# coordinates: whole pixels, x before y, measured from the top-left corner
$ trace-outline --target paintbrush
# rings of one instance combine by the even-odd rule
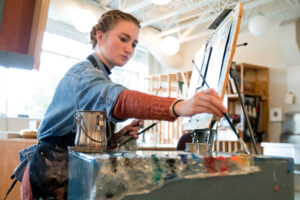
[[[157,122],[156,122],[154,123],[153,123],[141,131],[140,132],[139,131],[137,135],[139,135],[154,127],[156,124],[157,126]],[[135,138],[131,136],[130,137],[118,145],[118,147],[121,147],[122,146],[131,140]]]
[[[233,131],[237,137],[239,141],[243,147],[244,151],[245,150],[247,154],[250,154],[250,152],[244,141],[242,139],[238,133],[235,127],[231,121],[231,120],[227,112],[226,113],[222,113],[230,126]],[[207,87],[208,88],[210,88],[207,82],[204,77],[201,73],[194,61],[193,59],[192,62],[199,73],[203,81]]]

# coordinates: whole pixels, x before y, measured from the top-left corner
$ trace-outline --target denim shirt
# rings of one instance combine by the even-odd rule
[[[91,62],[87,59],[74,65],[64,76],[57,86],[54,96],[49,106],[41,123],[38,133],[38,139],[45,141],[52,137],[57,138],[75,137],[76,124],[73,118],[77,110],[90,110],[105,111],[108,119],[110,122],[115,123],[122,120],[113,117],[112,113],[116,102],[121,92],[128,88],[126,88],[119,84],[113,83],[109,77],[104,65],[98,57],[94,54],[92,54],[95,58],[99,66],[99,69],[93,66]]]
[[[93,66],[91,62],[87,59],[74,65],[64,76],[57,87],[51,102],[45,114],[38,131],[38,140],[47,141],[55,139],[55,143],[63,145],[67,145],[74,144],[76,126],[74,118],[76,111],[81,110],[90,110],[105,111],[108,119],[110,122],[115,123],[122,120],[113,117],[112,113],[116,102],[121,92],[128,88],[112,82],[108,75],[109,75],[104,65],[98,57],[94,54],[91,55],[96,59],[99,69]],[[16,178],[21,181],[28,161],[30,161],[32,156],[37,149],[37,145],[33,145],[20,151],[19,150],[20,163],[14,171]]]

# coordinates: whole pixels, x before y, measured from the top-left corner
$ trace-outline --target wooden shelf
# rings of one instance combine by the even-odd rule
[[[259,94],[261,93],[249,92],[247,91],[242,93],[245,95],[255,96],[259,96],[263,99],[261,100],[268,100],[268,96],[264,95]]]
[[[232,100],[236,99],[240,99],[238,98],[238,94],[229,94],[227,95],[228,99],[232,99]]]
[[[266,96],[262,96],[258,93],[249,92],[246,92],[242,93],[242,94],[254,96],[261,96],[263,101],[269,100],[268,99],[268,97]],[[227,96],[229,100],[237,100],[239,99],[238,94],[228,94]]]
[[[156,94],[157,90],[161,87],[160,92],[156,95],[166,97],[172,97],[180,99],[186,98],[187,93],[187,89],[191,78],[192,72],[188,70],[187,72],[156,75],[149,77],[145,78],[145,91],[151,94]],[[167,144],[171,145],[175,145],[182,134],[183,134],[182,127],[181,128],[183,118],[179,117],[175,122],[171,122],[163,121],[153,128],[152,130],[144,134],[153,134],[152,139],[155,141],[156,145],[165,145]],[[144,120],[144,126],[146,127],[154,122],[150,120]],[[152,147],[140,147],[144,150],[152,150]],[[146,136],[143,136],[143,141],[145,141]],[[157,146],[153,148],[157,150]],[[175,148],[170,148],[173,150]]]
[[[266,135],[265,141],[266,139],[267,141],[269,109],[268,105],[269,97],[269,68],[262,66],[252,64],[244,63],[234,65],[238,73],[238,77],[239,89],[242,95],[261,97],[261,103],[262,127],[263,131]],[[242,113],[241,107],[237,93],[233,93],[235,87],[236,86],[232,85],[233,80],[228,82],[227,96],[228,96],[228,110],[230,114],[241,114],[242,127],[245,122]]]

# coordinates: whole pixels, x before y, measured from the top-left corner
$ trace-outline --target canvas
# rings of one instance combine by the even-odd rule
[[[195,64],[193,68],[191,80],[188,92],[188,98],[192,97],[195,93],[208,88],[214,88],[223,100],[224,97],[231,64],[235,51],[243,10],[242,3],[238,3],[235,8],[231,10],[227,9],[222,12],[210,26],[214,28],[215,30],[204,45],[200,48],[200,53],[195,56]],[[212,122],[216,119],[212,114],[202,113],[203,114],[198,114],[192,117],[185,117],[183,123],[183,129],[189,131],[199,129],[204,129],[211,128]],[[202,77],[206,80],[207,84],[204,84]]]

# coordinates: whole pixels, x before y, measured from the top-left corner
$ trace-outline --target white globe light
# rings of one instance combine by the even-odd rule
[[[161,49],[164,54],[171,56],[171,55],[175,55],[178,51],[180,46],[179,43],[178,39],[174,37],[170,36],[169,36],[167,37],[166,37],[162,40],[161,45]]]
[[[251,33],[256,36],[260,36],[266,33],[268,30],[270,26],[270,22],[264,15],[260,14],[256,15],[250,19],[248,24],[248,28]]]
[[[151,0],[151,2],[157,5],[163,5],[167,4],[172,0]]]
[[[92,26],[96,24],[97,20],[95,15],[89,10],[85,9],[77,9],[73,12],[72,17],[72,22],[75,28],[79,31],[83,33],[87,33],[91,31]]]

